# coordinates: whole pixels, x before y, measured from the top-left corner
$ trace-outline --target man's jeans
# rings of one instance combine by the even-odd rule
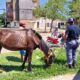
[[[72,41],[67,41],[66,44],[66,50],[67,62],[68,64],[72,64],[74,60],[75,65],[76,63],[76,51],[78,47],[78,41],[76,40],[70,40]]]

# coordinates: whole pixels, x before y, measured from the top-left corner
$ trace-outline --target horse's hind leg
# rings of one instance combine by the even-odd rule
[[[22,69],[24,69],[26,60],[28,59],[28,69],[27,67],[28,71],[31,71],[32,69],[31,63],[32,55],[32,51],[34,50],[30,49],[28,50],[27,50],[24,60],[23,64],[22,65]],[[28,53],[27,54],[27,52],[28,52]]]
[[[32,71],[32,66],[31,62],[32,58],[32,51],[34,50],[30,50],[28,57],[28,69],[27,67],[28,71]]]
[[[29,54],[28,50],[26,50],[26,54],[24,58],[24,61],[22,65],[22,69],[24,69],[25,65],[25,63],[27,60]]]

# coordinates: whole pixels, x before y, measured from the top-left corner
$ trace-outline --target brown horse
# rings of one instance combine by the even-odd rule
[[[52,50],[50,50],[42,38],[40,34],[39,34],[35,31],[31,29],[13,29],[7,28],[9,29],[3,28],[5,29],[0,29],[0,52],[2,48],[3,47],[7,49],[16,51],[17,50],[22,50],[22,49],[26,50],[26,53],[23,64],[22,65],[22,69],[24,69],[25,63],[27,60],[28,62],[28,70],[31,71],[32,69],[31,65],[32,53],[34,49],[38,48],[42,50],[45,56],[45,60],[44,58],[46,65],[48,65],[52,64],[54,57],[54,53],[53,55]]]

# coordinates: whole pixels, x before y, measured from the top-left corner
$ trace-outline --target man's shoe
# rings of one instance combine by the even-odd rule
[[[73,69],[74,68],[76,67],[76,63],[73,62],[72,65]]]
[[[72,68],[72,65],[70,64],[67,65],[69,66],[67,67]]]

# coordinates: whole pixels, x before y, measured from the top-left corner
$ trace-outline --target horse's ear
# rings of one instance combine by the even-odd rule
[[[52,52],[54,50],[51,48],[48,49]]]

